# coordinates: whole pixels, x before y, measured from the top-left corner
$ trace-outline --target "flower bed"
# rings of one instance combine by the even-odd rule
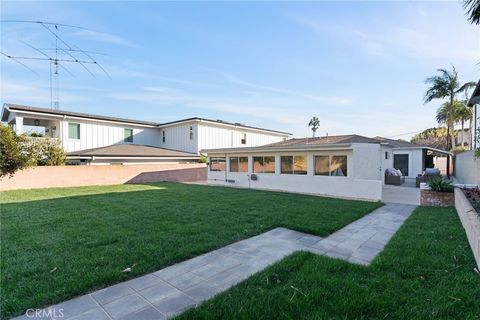
[[[465,195],[467,199],[478,214],[480,215],[480,188],[476,187],[478,188],[463,188],[462,190]]]

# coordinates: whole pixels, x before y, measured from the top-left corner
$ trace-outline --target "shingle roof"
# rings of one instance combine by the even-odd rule
[[[162,126],[174,124],[183,122],[194,121],[204,121],[219,124],[234,126],[248,129],[252,129],[265,131],[282,134],[285,135],[291,135],[291,133],[286,132],[282,131],[274,130],[258,127],[251,126],[240,123],[235,123],[222,120],[215,120],[204,118],[198,117],[195,117],[191,118],[183,119],[165,123],[159,124],[160,128]]]
[[[379,140],[358,135],[353,134],[351,135],[344,135],[332,136],[309,138],[295,138],[284,141],[270,144],[263,147],[281,147],[285,146],[316,145],[346,144],[357,143],[381,143]]]
[[[159,124],[158,123],[146,121],[129,119],[125,118],[121,118],[83,113],[67,111],[36,107],[22,105],[10,104],[4,104],[8,109],[13,110],[36,112],[64,116],[62,115],[84,118],[99,120],[105,120],[109,121],[120,122],[145,125],[156,126]]]
[[[428,147],[424,145],[420,145],[403,140],[398,140],[390,139],[378,136],[373,139],[376,139],[382,142],[384,142],[389,144],[396,148],[404,148],[423,147]]]
[[[62,115],[84,118],[98,120],[102,120],[135,124],[154,126],[160,127],[178,123],[198,120],[202,121],[239,127],[248,129],[252,129],[288,135],[292,135],[286,132],[251,126],[239,123],[234,123],[221,120],[214,120],[198,117],[188,118],[170,122],[163,123],[149,122],[151,121],[136,120],[125,118],[119,118],[115,117],[98,115],[76,112],[37,107],[5,103],[4,106],[12,110],[26,111],[43,113],[55,115]]]
[[[89,149],[81,150],[67,153],[67,156],[99,156],[104,157],[108,156],[121,157],[169,157],[173,158],[177,157],[186,158],[184,157],[193,158],[198,158],[198,155],[194,153],[190,153],[169,149],[150,146],[145,145],[123,144],[117,144],[104,147]]]

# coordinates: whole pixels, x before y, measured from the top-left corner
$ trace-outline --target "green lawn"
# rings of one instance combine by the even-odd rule
[[[475,263],[463,229],[454,209],[449,208],[445,209],[422,207],[416,210],[373,263],[369,267],[355,265],[339,260],[314,255],[307,253],[296,253],[211,300],[179,317],[180,320],[189,319],[463,319],[480,319],[480,275],[474,271]]]
[[[6,317],[20,313],[28,308],[44,306],[161,268],[247,237],[281,226],[323,236],[327,235],[378,207],[380,203],[342,200],[295,194],[168,183],[145,185],[125,185],[12,191],[0,193],[1,215],[1,260],[0,264],[1,280],[1,316]],[[132,267],[131,273],[123,273],[124,268]]]

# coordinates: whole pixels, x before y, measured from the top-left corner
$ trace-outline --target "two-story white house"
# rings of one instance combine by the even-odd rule
[[[17,134],[33,134],[58,139],[66,152],[69,163],[94,164],[172,162],[186,162],[198,160],[200,150],[215,148],[252,147],[282,141],[289,137],[289,133],[222,121],[199,118],[192,118],[165,123],[128,119],[35,107],[11,104],[4,104],[0,120],[11,126]]]

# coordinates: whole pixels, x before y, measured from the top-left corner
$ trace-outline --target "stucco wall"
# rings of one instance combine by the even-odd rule
[[[469,184],[480,184],[480,159],[474,157],[474,150],[466,152],[455,155],[455,176],[460,183]]]
[[[269,152],[245,153],[241,154],[237,153],[228,154],[226,171],[208,171],[208,183],[210,184],[249,188],[277,190],[324,195],[339,197],[372,200],[379,201],[382,197],[382,189],[381,160],[379,159],[381,152],[379,144],[359,146],[355,145],[353,150],[329,150],[321,151]],[[346,177],[332,176],[314,176],[314,155],[347,155],[347,169],[348,173]],[[281,155],[303,155],[307,157],[308,168],[307,175],[280,174],[280,159]],[[271,156],[275,156],[276,173],[256,173],[258,180],[254,181],[249,178],[252,173],[253,156]],[[230,172],[229,161],[229,156],[249,156],[249,172]],[[208,156],[217,156],[213,153]]]
[[[423,153],[422,149],[402,149],[396,148],[393,152],[395,156],[395,154],[408,154],[409,156],[409,173],[408,178],[413,178],[417,177],[418,174],[422,174],[423,170]]]
[[[102,185],[164,181],[205,181],[207,176],[206,165],[197,163],[193,164],[168,164],[146,165],[133,165],[123,166],[119,165],[107,166],[48,166],[31,168],[18,172],[12,177],[6,177],[0,180],[0,190],[40,188],[78,186],[95,185]]]

